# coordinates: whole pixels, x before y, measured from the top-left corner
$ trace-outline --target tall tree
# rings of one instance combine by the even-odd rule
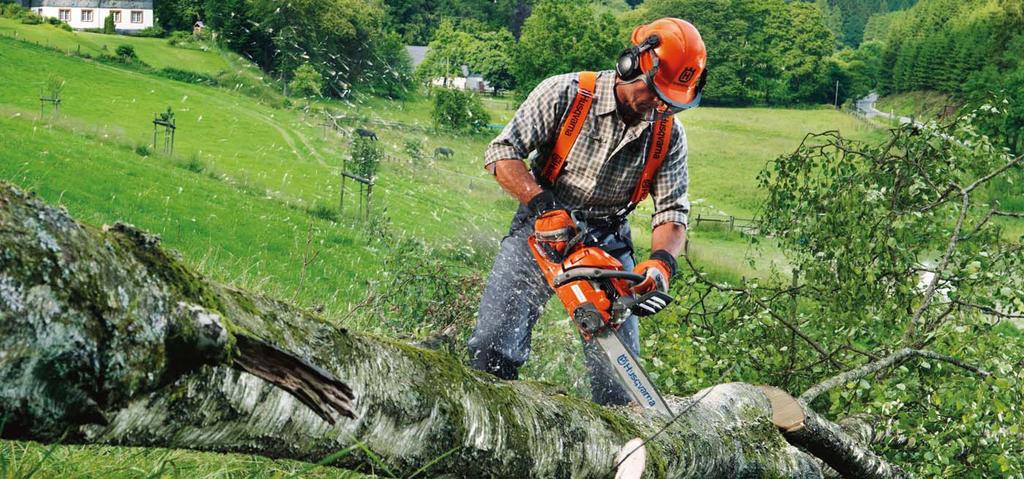
[[[169,31],[185,30],[190,31],[196,21],[204,17],[204,0],[156,0],[153,5],[154,9],[155,23],[160,26]]]
[[[601,70],[611,68],[624,44],[618,33],[618,24],[610,14],[597,15],[588,5],[560,0],[542,0],[534,7],[532,15],[525,22],[519,44],[514,53],[514,74],[520,91],[528,92],[545,78],[552,75],[584,70]]]
[[[400,38],[389,36],[386,30],[385,12],[379,0],[292,0],[284,3],[273,0],[248,0],[251,28],[272,41],[272,49],[263,51],[260,56],[266,59],[265,67],[287,78],[300,64],[311,63],[326,79],[326,93],[343,97],[355,85],[372,85],[389,77],[399,80],[406,86],[411,76],[407,58],[403,57]],[[397,92],[395,88],[387,87],[388,91]]]
[[[266,31],[258,28],[259,23],[252,18],[248,0],[205,0],[204,7],[207,26],[218,34],[218,39],[224,46],[245,56],[267,71],[273,68],[273,55],[274,49],[271,37]]]
[[[461,75],[461,68],[464,64],[473,74],[479,74],[493,86],[499,89],[513,89],[515,79],[512,74],[512,56],[516,46],[515,39],[509,31],[504,29],[493,31],[488,30],[486,25],[476,22],[461,22],[461,26],[450,20],[444,20],[436,31],[427,54],[417,69],[417,76],[423,81],[428,81],[433,78]]]
[[[666,16],[678,17],[690,21],[699,29],[707,45],[709,74],[705,97],[709,103],[744,105],[760,103],[821,102],[823,86],[828,82],[829,59],[834,49],[834,37],[829,30],[825,16],[811,4],[799,2],[786,3],[782,0],[650,0],[645,5],[642,20],[647,21]]]

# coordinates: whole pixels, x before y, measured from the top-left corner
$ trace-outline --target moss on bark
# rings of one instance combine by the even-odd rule
[[[506,382],[470,369],[445,354],[337,328],[318,316],[274,300],[207,281],[161,248],[155,238],[123,225],[102,231],[79,226],[65,214],[12,187],[0,184],[0,393],[0,413],[11,418],[1,436],[54,441],[70,424],[72,434],[64,440],[253,453],[312,461],[357,444],[370,450],[395,474],[407,475],[450,451],[429,472],[467,477],[610,477],[618,448],[634,437],[647,437],[666,424],[665,418],[636,408],[605,408],[571,397],[548,385],[528,382]],[[760,390],[748,384],[721,384],[648,445],[649,477],[820,477],[820,469],[802,453],[786,443],[770,422],[771,406]],[[228,367],[240,337],[262,339],[339,377],[355,392],[354,419],[328,423],[292,395],[258,377]],[[340,466],[361,469],[373,463],[361,449],[338,460]],[[669,402],[679,411],[689,400],[672,397]]]

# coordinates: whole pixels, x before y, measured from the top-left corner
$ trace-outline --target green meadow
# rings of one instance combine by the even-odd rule
[[[341,133],[323,127],[321,118],[297,106],[283,109],[232,89],[184,83],[130,69],[65,54],[77,46],[103,52],[102,45],[132,43],[143,61],[155,67],[172,66],[207,73],[242,67],[230,53],[172,48],[163,40],[65,32],[49,26],[27,26],[0,19],[0,180],[12,182],[64,207],[79,220],[96,225],[125,221],[160,235],[165,245],[179,251],[188,263],[216,279],[312,307],[323,307],[324,315],[349,328],[371,328],[349,313],[384,272],[381,267],[406,240],[424,244],[424,253],[483,277],[516,205],[481,167],[483,152],[492,134],[456,135],[432,130],[430,97],[424,92],[402,102],[361,95],[347,101],[312,102],[311,111],[324,108],[343,116]],[[836,129],[857,140],[878,140],[884,132],[833,109],[736,109],[703,107],[680,115],[689,139],[692,216],[753,218],[762,196],[754,178],[769,160],[795,149],[807,133]],[[40,465],[34,477],[353,477],[349,472],[325,468],[303,471],[305,465],[244,456],[127,448],[47,446],[0,440],[0,478],[20,478]],[[767,274],[771,268],[785,269],[784,255],[768,240],[753,248],[740,233],[702,225],[691,232],[690,258],[716,277],[729,280]],[[553,302],[536,328],[532,359],[523,376],[556,383],[579,395],[587,391],[576,335]],[[356,189],[348,182],[345,211],[338,212],[339,189],[338,170],[349,154],[350,129],[359,126],[374,129],[389,157],[381,165],[372,199],[373,221],[360,220],[355,205]],[[153,114],[173,108],[178,126],[174,155],[151,150]],[[38,90],[54,75],[66,81],[60,116],[39,113]],[[647,253],[651,207],[649,201],[632,216],[639,257]],[[456,151],[452,160],[412,160],[404,153],[407,142],[419,142],[428,154],[442,145]],[[494,123],[506,123],[515,110],[509,98],[484,98]],[[419,331],[419,318],[397,318],[398,333]],[[10,33],[39,44],[12,39]]]
[[[238,55],[215,48],[205,50],[199,49],[174,48],[168,45],[167,39],[135,37],[75,31],[69,32],[49,24],[35,25],[25,25],[14,19],[0,18],[0,35],[6,36],[67,52],[88,54],[95,57],[104,54],[113,55],[118,45],[129,45],[133,46],[140,60],[157,69],[168,67],[179,68],[201,73],[212,74],[235,68]]]

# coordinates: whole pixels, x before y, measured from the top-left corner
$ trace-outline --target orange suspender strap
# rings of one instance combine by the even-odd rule
[[[651,140],[648,149],[648,154],[640,180],[631,196],[630,203],[634,205],[638,204],[646,198],[650,191],[655,175],[662,164],[668,152],[673,128],[673,116],[656,122],[652,126]]]
[[[579,72],[578,91],[560,131],[554,147],[541,173],[549,185],[554,185],[579,134],[593,102],[593,98],[596,86],[597,72]]]

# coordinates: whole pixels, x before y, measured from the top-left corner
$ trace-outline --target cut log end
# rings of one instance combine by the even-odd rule
[[[615,479],[640,479],[645,471],[646,461],[646,451],[644,441],[640,438],[634,438],[626,443],[620,450],[616,457],[616,470]]]
[[[803,408],[796,399],[785,391],[774,386],[762,385],[759,387],[769,399],[771,403],[772,413],[772,421],[774,425],[784,432],[793,432],[803,428],[806,415]]]

